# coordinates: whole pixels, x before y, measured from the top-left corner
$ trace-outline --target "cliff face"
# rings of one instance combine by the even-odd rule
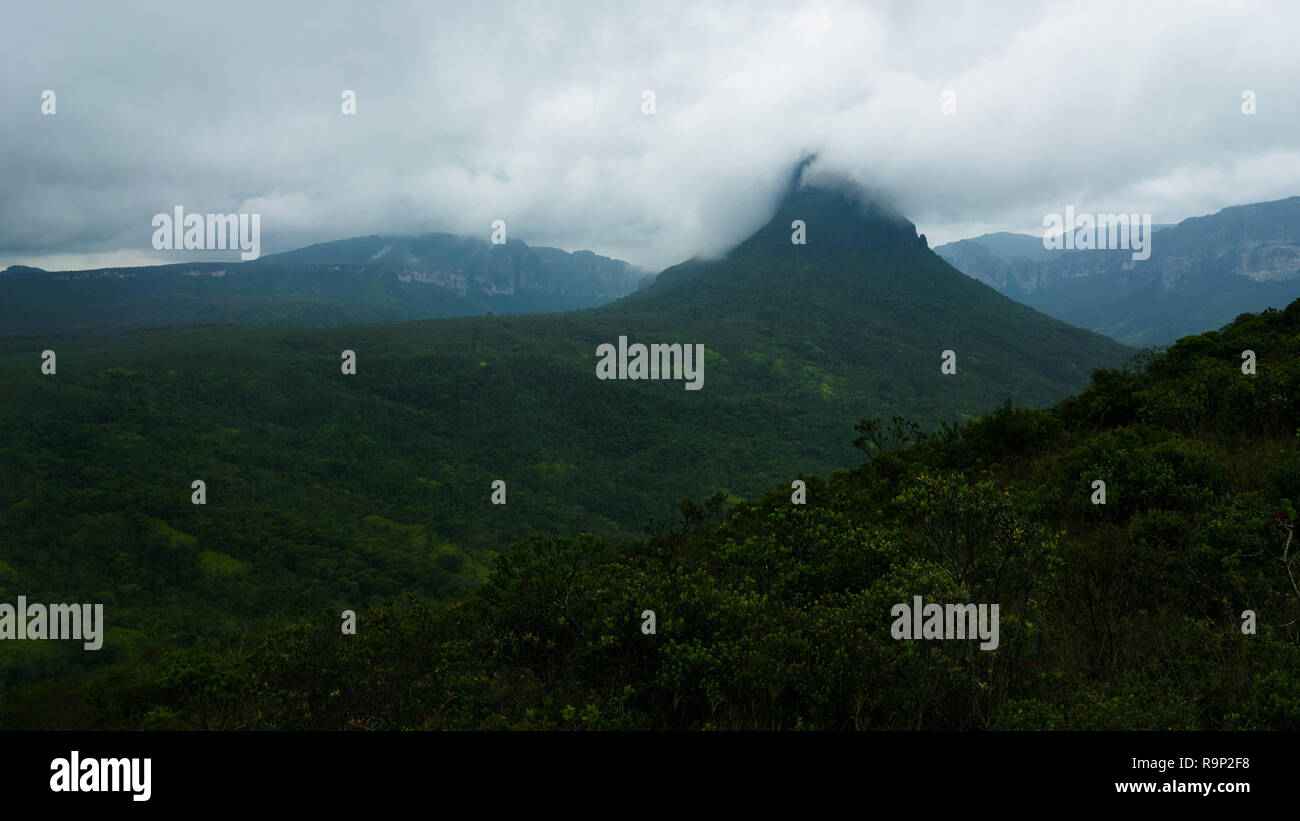
[[[333,326],[342,324],[511,313],[542,313],[595,307],[634,290],[644,273],[624,262],[585,251],[571,254],[555,248],[532,248],[518,240],[496,245],[480,239],[438,234],[419,237],[369,236],[316,245],[247,262],[191,262],[150,267],[51,272],[15,266],[0,276],[0,334],[106,331],[208,324]]]
[[[262,258],[265,264],[323,265],[359,266],[372,271],[387,270],[417,278],[413,281],[453,281],[468,294],[507,295],[522,292],[549,295],[584,296],[611,299],[633,291],[644,273],[625,262],[584,251],[571,253],[551,247],[531,247],[518,239],[495,245],[480,239],[447,234],[433,234],[417,237],[369,236],[321,244]]]
[[[1129,250],[1050,251],[1038,259],[996,251],[982,237],[937,247],[936,251],[954,267],[1011,297],[1062,320],[1110,335],[1129,344],[1167,344],[1184,335],[1201,332],[1231,321],[1239,313],[1284,306],[1300,294],[1300,196],[1283,200],[1228,208],[1213,215],[1189,219],[1153,233],[1149,260],[1135,260]]]

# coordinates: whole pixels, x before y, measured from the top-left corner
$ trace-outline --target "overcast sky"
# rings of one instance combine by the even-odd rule
[[[1155,223],[1174,222],[1231,205],[1300,195],[1300,3],[1002,2],[797,3],[560,3],[233,2],[69,3],[4,3],[0,57],[0,268],[17,262],[53,269],[179,261],[151,249],[152,216],[181,205],[188,211],[261,213],[263,254],[361,234],[447,231],[488,237],[492,220],[506,219],[510,237],[571,250],[588,248],[656,271],[696,254],[720,252],[766,221],[785,176],[803,153],[818,152],[818,167],[886,192],[934,245],[994,230],[1039,231],[1048,212],[1150,212]],[[345,88],[357,93],[356,116],[340,112]],[[40,112],[45,89],[56,92],[56,114]],[[1244,90],[1255,92],[1256,115],[1242,114]],[[644,90],[655,92],[655,114],[643,114]],[[944,91],[954,92],[955,112],[942,111]]]

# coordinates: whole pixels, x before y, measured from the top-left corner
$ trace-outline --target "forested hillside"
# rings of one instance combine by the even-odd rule
[[[497,560],[489,581],[468,599],[447,605],[411,600],[364,614],[356,636],[342,636],[334,618],[288,627],[238,646],[172,653],[136,673],[138,684],[100,683],[90,690],[128,726],[320,728],[705,728],[1300,729],[1300,595],[1292,537],[1300,480],[1300,301],[1283,311],[1243,316],[1224,330],[1186,339],[1136,369],[1098,371],[1084,392],[1045,411],[1010,408],[928,436],[905,424],[860,423],[858,444],[872,455],[860,468],[824,480],[808,477],[808,504],[795,505],[785,484],[752,503],[680,501],[680,523],[647,539],[615,543],[591,536],[537,537]],[[938,601],[1001,602],[1001,646],[988,653],[965,641],[895,641],[890,636],[891,606],[917,595]],[[1106,504],[1091,503],[1093,480],[1107,481]],[[1244,349],[1257,353],[1258,374],[1241,372]],[[653,636],[640,630],[646,608],[658,614]],[[1259,620],[1252,635],[1242,631],[1247,609]]]
[[[702,503],[681,498],[678,524],[633,541],[565,533],[530,538],[496,560],[487,582],[468,597],[441,603],[414,596],[360,613],[357,635],[342,635],[335,612],[235,640],[172,648],[106,672],[83,686],[8,691],[2,713],[6,727],[78,725],[167,728],[995,728],[1300,729],[1300,594],[1292,538],[1300,473],[1300,300],[1283,311],[1243,316],[1221,331],[1188,338],[1126,370],[1097,370],[1087,390],[1048,409],[1002,408],[977,420],[926,434],[902,420],[858,422],[856,443],[870,458],[855,470],[807,480],[807,504],[796,504],[784,479],[759,500],[728,504],[721,493]],[[891,638],[891,607],[919,595],[931,601],[995,602],[1002,607],[1001,641],[993,652],[966,641],[899,641]],[[1254,351],[1259,371],[1242,373],[1244,350]],[[654,634],[641,631],[646,609],[658,616]],[[1098,478],[1107,484],[1106,504],[1092,503]]]
[[[445,601],[481,584],[495,556],[535,534],[589,534],[611,540],[633,539],[673,514],[673,500],[722,490],[733,503],[789,482],[801,472],[827,474],[856,465],[853,424],[865,416],[906,415],[928,430],[990,411],[1004,402],[1044,406],[1082,387],[1094,367],[1123,365],[1132,350],[1033,312],[958,273],[928,250],[909,222],[852,202],[843,192],[807,189],[792,194],[769,225],[722,260],[692,262],[668,270],[643,292],[598,309],[561,314],[471,318],[321,329],[191,328],[96,337],[10,336],[0,347],[0,597],[104,603],[108,630],[103,649],[90,654],[62,642],[4,642],[0,686],[14,689],[52,678],[78,681],[97,669],[149,659],[163,648],[239,636],[329,611],[366,608],[408,591]],[[686,379],[597,379],[598,349],[619,341],[703,346],[699,389],[688,389]],[[795,213],[808,225],[808,245],[791,244],[789,226]],[[191,504],[195,480],[205,482],[205,504]],[[43,373],[44,350],[56,355],[56,372]],[[345,351],[355,355],[355,373],[344,373]],[[492,503],[497,481],[504,483],[504,504]],[[951,351],[954,373],[943,373],[944,351]]]

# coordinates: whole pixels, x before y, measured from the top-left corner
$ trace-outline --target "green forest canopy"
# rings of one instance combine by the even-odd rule
[[[1243,316],[1221,331],[1190,337],[1125,369],[1100,369],[1082,393],[1045,410],[1004,407],[973,421],[929,429],[864,419],[856,429],[869,461],[823,480],[807,474],[808,504],[790,504],[790,477],[765,477],[771,489],[760,499],[679,500],[679,521],[635,539],[616,533],[575,535],[561,520],[553,535],[528,538],[493,559],[486,580],[472,592],[452,595],[459,580],[485,572],[462,552],[440,552],[437,528],[396,521],[374,502],[438,489],[381,486],[335,543],[312,544],[309,514],[349,508],[347,451],[365,424],[401,425],[402,410],[353,402],[351,416],[290,390],[292,366],[270,385],[231,375],[187,382],[180,366],[166,381],[98,370],[77,411],[86,427],[6,426],[7,495],[20,475],[41,477],[40,493],[5,509],[6,558],[15,542],[52,545],[50,559],[29,554],[0,568],[0,593],[11,598],[25,575],[55,579],[52,562],[116,546],[115,562],[69,578],[64,587],[120,596],[133,584],[157,596],[171,628],[246,606],[279,608],[281,622],[246,634],[241,626],[184,647],[168,632],[109,630],[116,649],[92,675],[6,690],[0,710],[4,727],[287,728],[873,728],[1300,729],[1300,598],[1282,561],[1300,484],[1300,301],[1279,312]],[[215,460],[204,467],[232,497],[217,524],[179,506],[195,468],[156,465],[148,505],[124,515],[122,502],[142,489],[102,483],[95,454],[148,460],[197,440],[242,471]],[[968,641],[897,642],[889,638],[890,607],[915,595],[938,601],[1001,602],[1002,636],[998,651],[984,654]],[[168,428],[168,391],[238,406],[271,392],[271,412],[310,423],[294,429],[336,431],[334,450],[221,430]],[[304,576],[391,597],[388,604],[361,611],[357,636],[344,636],[326,603],[349,590],[300,587]],[[247,475],[287,476],[281,493],[299,493],[302,513],[292,517],[254,497]],[[294,462],[308,452],[337,472],[337,486],[297,485]],[[397,598],[396,591],[437,566],[448,586],[429,595]],[[225,534],[266,527],[245,543],[265,552],[242,556],[216,548]],[[74,498],[85,519],[70,529],[49,515]],[[258,586],[238,582],[246,561],[272,570]],[[235,374],[248,355],[235,348],[221,371]],[[1096,478],[1107,482],[1107,504],[1089,503]],[[644,609],[657,612],[657,633],[640,632]],[[1245,349],[1257,353],[1258,374],[1241,372]],[[1242,613],[1257,613],[1258,633],[1242,634]],[[315,619],[292,618],[291,609],[319,607]],[[136,451],[146,432],[166,446]],[[199,542],[218,555],[192,561]]]

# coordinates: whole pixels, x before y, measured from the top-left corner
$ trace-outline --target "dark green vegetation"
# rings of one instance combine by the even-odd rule
[[[808,480],[809,504],[795,507],[784,484],[757,501],[728,506],[719,494],[703,504],[682,499],[680,523],[642,540],[615,543],[592,536],[534,538],[497,559],[490,579],[471,596],[447,605],[409,599],[362,613],[357,636],[342,636],[333,614],[229,643],[178,650],[95,679],[78,691],[36,690],[9,697],[6,722],[55,725],[81,715],[100,725],[163,728],[713,728],[1300,729],[1300,593],[1288,577],[1300,564],[1291,547],[1289,569],[1279,559],[1291,539],[1300,484],[1300,306],[1299,301],[1285,311],[1243,316],[1225,330],[1188,338],[1134,370],[1099,370],[1086,390],[1048,410],[1001,409],[972,423],[917,437],[910,425],[863,422],[858,442],[873,458],[854,471]],[[1001,646],[986,654],[967,641],[892,641],[890,607],[917,594],[931,601],[1001,603]],[[1244,376],[1237,365],[1244,347],[1259,354],[1259,375]],[[1103,476],[1109,485],[1107,505],[1090,505],[1091,481]],[[642,610],[657,611],[657,634],[641,634]],[[1240,613],[1257,612],[1258,634],[1242,635]]]
[[[1165,345],[1180,337],[1220,327],[1241,312],[1285,306],[1300,295],[1300,197],[1226,208],[1215,214],[1186,220],[1174,226],[1155,226],[1149,260],[1133,261],[1131,251],[1044,251],[1040,237],[1011,234],[991,234],[938,247],[935,252],[963,272],[1040,311],[1074,325],[1090,329],[1130,345]]]
[[[0,276],[0,335],[80,333],[217,324],[324,327],[355,323],[455,317],[471,315],[561,311],[597,306],[635,290],[642,273],[627,263],[583,251],[570,254],[555,248],[532,248],[517,240],[495,246],[483,240],[442,233],[413,238],[370,236],[316,245],[246,263],[197,263],[52,273],[15,266]]]
[[[982,414],[1006,401],[1043,406],[1083,386],[1094,367],[1127,362],[1128,349],[1034,313],[951,269],[926,249],[909,222],[860,210],[839,194],[807,190],[789,199],[772,223],[720,262],[693,262],[667,270],[648,290],[601,309],[554,315],[491,317],[323,329],[196,328],[101,337],[13,337],[0,343],[0,600],[103,602],[109,627],[103,650],[91,654],[59,641],[0,643],[0,684],[6,692],[2,726],[135,726],[170,675],[176,658],[214,659],[250,647],[254,633],[349,608],[361,611],[364,632],[375,623],[363,612],[410,591],[443,602],[480,583],[496,555],[534,534],[593,534],[581,543],[626,542],[673,512],[673,500],[726,488],[733,502],[788,484],[801,472],[825,474],[857,464],[853,423],[864,416],[907,415],[929,428]],[[682,381],[598,381],[595,348],[621,335],[640,342],[701,343],[707,347],[703,390],[686,391]],[[791,246],[788,227],[794,214],[808,223],[808,246]],[[47,347],[58,354],[58,374],[40,375],[38,354]],[[675,563],[645,576],[653,584],[678,584]],[[940,375],[940,351],[956,350],[959,373]],[[340,374],[340,351],[357,351],[358,375]],[[488,503],[494,479],[507,481],[508,505]],[[193,479],[207,482],[207,506],[189,504]],[[664,609],[666,638],[681,617]]]
[[[1243,317],[1222,331],[1189,338],[1127,370],[1098,370],[1086,391],[1047,410],[1003,409],[926,436],[907,424],[860,423],[857,442],[872,458],[854,471],[808,480],[809,504],[793,506],[784,480],[759,501],[728,505],[720,493],[703,504],[681,499],[679,523],[639,541],[539,535],[498,558],[486,584],[452,604],[408,600],[362,612],[357,636],[342,636],[334,613],[253,635],[156,650],[74,686],[47,685],[7,692],[2,714],[6,726],[357,728],[995,728],[1300,729],[1300,595],[1287,573],[1300,573],[1293,547],[1284,566],[1300,484],[1300,306]],[[895,642],[889,637],[890,607],[917,594],[933,601],[1000,602],[1001,648],[986,654],[969,642]],[[182,571],[195,546],[154,524],[150,560]],[[233,506],[222,527],[202,524],[220,508],[182,516],[169,500],[167,516],[215,541],[232,529]],[[1239,352],[1249,347],[1259,355],[1259,374],[1242,375]],[[6,530],[33,517],[29,502],[6,513]],[[1107,505],[1090,505],[1091,481],[1107,480]],[[657,635],[640,633],[641,610],[657,611]],[[157,563],[127,575],[146,585],[164,571]],[[1242,635],[1240,613],[1258,613],[1258,635]],[[5,597],[17,592],[15,571],[6,567]],[[387,523],[389,544],[405,530]],[[82,542],[82,558],[104,544]],[[100,535],[122,537],[114,522]]]

